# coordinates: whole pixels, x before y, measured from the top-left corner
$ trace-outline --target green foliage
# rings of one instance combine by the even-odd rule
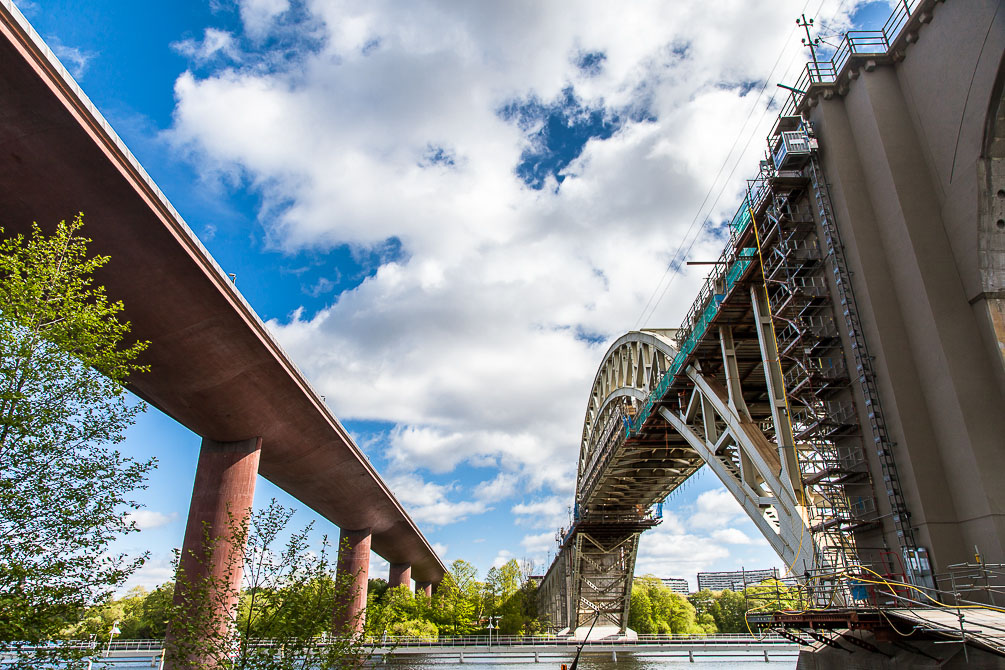
[[[401,586],[381,592],[371,592],[368,597],[366,634],[377,639],[387,636],[408,635],[434,639],[439,635],[487,635],[490,618],[494,623],[494,634],[508,635],[532,633],[540,630],[536,607],[536,585],[528,579],[515,560],[490,570],[484,583],[477,580],[477,570],[467,561],[459,560],[453,562],[432,599],[427,598],[423,593],[412,594],[408,588]]]
[[[774,579],[767,579],[756,585],[747,587],[745,593],[750,611],[769,612],[784,610],[799,610],[804,607],[805,601],[799,588],[787,586],[778,580]]]
[[[130,324],[119,319],[123,304],[109,300],[102,287],[94,285],[93,273],[110,261],[104,256],[87,257],[87,240],[80,235],[82,216],[69,223],[61,222],[54,235],[46,237],[35,224],[29,239],[19,236],[0,241],[0,515],[0,646],[15,641],[38,642],[54,638],[84,611],[104,601],[145,559],[107,554],[111,541],[136,529],[123,512],[139,507],[130,497],[143,483],[154,461],[135,462],[113,448],[145,405],[129,401],[124,385],[128,376],[145,370],[135,362],[147,343],[125,343]]]
[[[695,607],[696,613],[700,616],[704,614],[710,614],[716,601],[717,593],[707,589],[703,589],[687,596],[688,601]]]
[[[166,653],[173,668],[231,667],[235,670],[256,669],[281,670],[309,667],[321,670],[331,668],[355,668],[366,659],[360,635],[330,636],[334,618],[349,605],[354,589],[353,575],[337,576],[331,548],[326,536],[319,551],[310,551],[308,537],[311,526],[292,533],[283,547],[279,545],[293,512],[272,500],[268,508],[252,515],[231,516],[228,531],[215,538],[206,533],[203,552],[192,555],[177,568],[176,582],[181,585],[172,608],[170,634],[166,643]],[[229,545],[247,547],[243,560],[244,590],[232,585],[232,576],[239,570],[242,557],[236,552],[226,552],[222,574],[213,576],[207,568],[217,552],[226,551]],[[216,614],[221,610],[228,613],[222,621]],[[262,639],[270,640],[267,646],[260,645]]]
[[[251,527],[258,528],[246,557],[245,576],[235,613],[222,635],[211,624],[211,606],[202,607],[193,601],[198,597],[208,603],[221,602],[217,580],[197,579],[184,606],[173,605],[174,583],[167,583],[150,592],[137,587],[121,598],[109,600],[86,611],[78,622],[66,630],[66,637],[86,639],[92,634],[105,641],[113,623],[118,621],[119,639],[164,637],[164,622],[173,616],[185,616],[180,637],[173,644],[175,656],[212,657],[229,664],[239,651],[260,639],[282,639],[289,659],[305,645],[290,637],[315,635],[316,641],[327,640],[333,613],[323,601],[323,592],[339,588],[328,577],[314,581],[305,578],[303,567],[293,567],[306,551],[302,533],[294,533],[283,550],[264,559],[263,547],[271,547],[288,519],[288,512],[275,505],[251,518]],[[490,572],[485,582],[478,582],[473,566],[463,561],[453,564],[448,579],[451,584],[464,583],[467,589],[456,589],[481,602],[461,602],[452,612],[445,607],[452,601],[438,590],[433,600],[404,586],[389,588],[385,579],[370,579],[364,633],[370,639],[405,636],[436,640],[442,632],[451,635],[455,625],[469,634],[487,635],[488,616],[495,617],[497,635],[531,634],[541,631],[536,609],[536,585],[514,561]],[[264,665],[252,653],[242,661],[247,668],[286,666]],[[468,611],[467,617],[456,621],[451,616]],[[485,614],[479,619],[473,614],[480,606]],[[209,546],[221,541],[207,540]]]
[[[799,609],[802,605],[799,589],[795,587],[789,587],[777,580],[769,579],[738,592],[726,590],[718,592],[703,590],[690,595],[688,599],[698,612],[698,624],[707,628],[711,623],[721,633],[749,633],[745,616],[746,612],[768,612]]]
[[[674,592],[655,577],[647,576],[633,580],[629,618],[629,627],[641,634],[700,634],[708,632],[698,624],[695,608],[686,598]]]
[[[500,635],[513,635],[537,632],[541,627],[538,621],[537,610],[537,588],[535,583],[530,581],[516,560],[512,559],[499,567],[490,569],[484,585],[485,611],[487,616],[498,617],[496,624]]]
[[[387,588],[379,599],[372,595],[368,596],[368,604],[366,618],[366,633],[375,638],[383,638],[388,635],[397,636],[414,636],[434,640],[438,637],[438,629],[431,619],[432,612],[429,599],[423,594],[414,595],[409,587],[403,585],[392,588]]]
[[[116,639],[156,639],[164,637],[167,621],[171,614],[171,606],[173,597],[174,583],[168,582],[149,592],[141,586],[134,587],[122,598],[109,600],[86,610],[74,624],[66,628],[61,636],[70,639],[89,639],[92,635],[97,639],[106,639],[114,623],[120,631]]]
[[[459,559],[454,561],[434,595],[432,601],[433,616],[441,631],[454,635],[467,635],[475,632],[480,628],[479,624],[484,606],[483,587],[477,580],[477,570],[471,564]]]
[[[368,603],[370,598],[376,601],[380,601],[389,586],[388,582],[381,578],[368,578]]]
[[[744,615],[747,610],[747,605],[743,593],[726,590],[719,592],[711,611],[712,616],[719,632],[726,633],[739,633],[746,632],[746,627]]]

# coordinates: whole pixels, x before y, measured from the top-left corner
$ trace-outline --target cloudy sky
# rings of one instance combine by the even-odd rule
[[[568,523],[583,414],[594,374],[610,341],[632,328],[679,326],[703,277],[701,266],[683,266],[682,259],[714,259],[721,250],[723,222],[738,206],[744,179],[753,174],[784,92],[774,84],[794,82],[807,57],[794,21],[802,13],[815,19],[820,35],[834,44],[848,26],[876,27],[889,12],[888,0],[710,0],[649,2],[222,0],[207,1],[19,0],[18,5],[151,174],[345,424],[446,561],[464,557],[483,571],[513,556],[546,568],[557,527]],[[702,472],[671,499],[663,525],[643,536],[637,572],[694,579],[697,570],[777,566],[775,555],[714,477]],[[181,541],[200,438],[151,410],[130,433],[124,450],[161,461],[136,520],[144,530],[122,544],[127,551],[151,550],[151,562],[133,581],[149,585],[167,579],[169,551]],[[297,503],[261,479],[256,502]],[[372,568],[382,576],[387,565],[375,557]],[[302,509],[297,521],[315,518]]]

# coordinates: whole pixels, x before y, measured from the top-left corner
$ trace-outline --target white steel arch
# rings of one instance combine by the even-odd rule
[[[647,398],[654,384],[667,370],[677,352],[672,341],[676,329],[648,329],[640,331],[630,331],[613,342],[606,353],[594,379],[586,410],[581,440],[581,446],[577,476],[580,481],[588,470],[610,431],[620,429],[624,415],[630,415],[639,404]]]

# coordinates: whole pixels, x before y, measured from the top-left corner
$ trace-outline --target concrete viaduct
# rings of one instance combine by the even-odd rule
[[[203,521],[220,528],[228,505],[235,511],[251,506],[259,473],[341,528],[340,568],[355,575],[360,591],[347,616],[354,617],[365,604],[370,549],[390,562],[390,585],[415,583],[429,595],[446,572],[443,563],[353,440],[155,184],[11,1],[0,0],[0,224],[7,235],[27,231],[34,220],[45,229],[85,211],[92,252],[109,255],[113,260],[98,278],[113,299],[124,301],[134,337],[152,342],[144,360],[152,370],[131,380],[130,390],[203,438],[184,547],[193,550],[201,543]]]

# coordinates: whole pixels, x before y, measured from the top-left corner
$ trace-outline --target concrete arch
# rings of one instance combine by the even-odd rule
[[[981,293],[972,301],[979,321],[983,321],[985,340],[999,364],[997,377],[1001,386],[1005,390],[1005,53],[999,63],[995,84],[992,88],[983,129],[982,151],[977,166],[978,215],[977,220],[977,263]]]

